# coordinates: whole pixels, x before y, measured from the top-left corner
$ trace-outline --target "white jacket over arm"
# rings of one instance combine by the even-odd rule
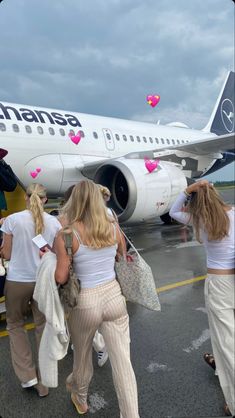
[[[44,385],[48,387],[58,387],[58,366],[57,361],[63,358],[67,353],[69,341],[63,308],[60,301],[58,290],[55,280],[56,257],[54,253],[48,251],[42,258],[37,271],[36,284],[33,297],[37,301],[39,309],[46,317],[46,323],[41,340],[39,350],[39,367],[41,376],[41,380]]]

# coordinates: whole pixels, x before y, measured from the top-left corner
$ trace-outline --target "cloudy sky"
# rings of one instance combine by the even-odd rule
[[[3,0],[0,6],[0,100],[4,101],[58,108],[94,114],[146,121],[160,121],[164,123],[175,121],[181,121],[194,128],[200,129],[205,126],[212,110],[228,70],[234,70],[234,2],[230,0],[179,0],[175,1],[159,0]],[[213,175],[213,180],[223,177],[230,180],[234,177],[234,163],[217,175]],[[159,94],[161,99],[157,107],[151,108],[146,102],[146,94]]]

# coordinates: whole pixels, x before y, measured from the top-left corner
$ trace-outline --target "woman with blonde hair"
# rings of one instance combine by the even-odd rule
[[[37,246],[32,242],[32,238],[41,233],[47,242],[52,247],[56,233],[61,229],[61,225],[56,218],[44,212],[43,206],[47,200],[46,190],[41,184],[31,184],[26,191],[26,210],[10,215],[5,219],[1,228],[3,232],[3,241],[2,254],[5,259],[9,260],[9,264],[7,278],[4,290],[6,305],[6,313],[7,329],[9,333],[11,355],[13,367],[16,374],[20,381],[23,388],[35,387],[40,397],[48,395],[48,389],[41,384],[33,358],[32,352],[29,340],[24,328],[25,316],[30,304],[32,310],[35,326],[35,335],[38,349],[45,322],[44,316],[39,310],[37,304],[33,298],[36,276],[36,271],[40,261],[39,250]]]
[[[205,283],[205,301],[208,313],[208,318],[211,335],[211,340],[216,367],[220,383],[226,402],[224,408],[226,415],[235,415],[235,291],[234,236],[234,208],[223,201],[214,187],[206,180],[201,180],[189,186],[180,194],[170,210],[170,216],[180,222],[186,224],[190,223],[194,226],[197,240],[205,245],[207,256],[207,277]],[[182,212],[182,206],[188,201],[187,208],[187,212]]]
[[[93,375],[92,354],[92,343],[95,332],[99,328],[105,340],[111,364],[114,383],[118,399],[120,411],[123,418],[139,418],[136,381],[130,358],[129,316],[127,312],[125,299],[121,293],[120,287],[115,276],[114,265],[117,252],[122,253],[124,248],[118,227],[109,217],[98,185],[90,181],[83,181],[74,187],[71,197],[63,209],[73,234],[73,263],[76,274],[80,281],[81,290],[79,296],[79,302],[77,307],[70,312],[68,323],[74,346],[74,359],[73,372],[67,377],[67,387],[71,393],[71,399],[79,415],[88,412],[87,397],[89,384]],[[62,234],[59,234],[56,240],[57,265],[55,273],[55,278],[57,282],[63,285],[68,279],[69,266],[70,262],[66,252]]]

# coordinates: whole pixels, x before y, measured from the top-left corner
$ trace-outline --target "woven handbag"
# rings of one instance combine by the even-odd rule
[[[59,287],[59,291],[60,299],[65,311],[66,312],[74,308],[78,305],[78,298],[80,290],[80,282],[75,273],[73,267],[73,260],[72,247],[73,235],[70,229],[64,229],[64,236],[63,236],[67,253],[70,259],[69,273],[69,277],[67,282]]]
[[[116,261],[115,266],[116,275],[123,294],[127,300],[140,305],[148,309],[156,311],[160,311],[161,307],[157,292],[155,283],[151,268],[140,255],[132,243],[125,234],[121,231],[130,247],[126,255],[119,258],[119,261]]]

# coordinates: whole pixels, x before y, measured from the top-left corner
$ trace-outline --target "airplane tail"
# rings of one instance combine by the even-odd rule
[[[222,135],[234,132],[234,113],[235,103],[234,99],[235,89],[235,73],[231,71],[228,75],[226,79],[210,118],[209,122],[203,130],[203,131],[216,133],[214,134],[218,135]]]

